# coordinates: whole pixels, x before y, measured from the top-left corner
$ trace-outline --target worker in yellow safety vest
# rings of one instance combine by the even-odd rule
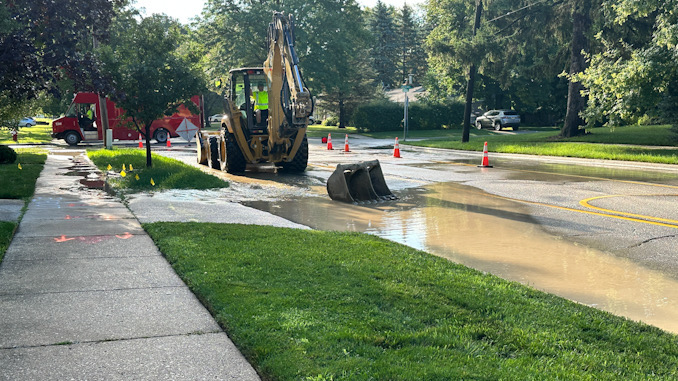
[[[258,83],[257,87],[258,91],[254,92],[253,97],[255,106],[254,106],[256,121],[257,124],[261,123],[261,118],[262,110],[268,110],[268,92],[264,91],[264,87],[263,83]]]

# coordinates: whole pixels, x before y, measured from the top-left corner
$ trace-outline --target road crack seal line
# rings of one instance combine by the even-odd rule
[[[674,220],[644,215],[637,214],[618,211],[599,207],[590,204],[591,201],[607,198],[620,197],[644,197],[648,196],[652,197],[661,196],[678,197],[678,194],[641,194],[639,195],[610,195],[594,197],[582,200],[579,203],[581,206],[611,214],[626,216],[636,218],[651,224],[653,220],[657,223],[664,223],[669,224],[669,226],[678,228],[678,224],[678,220]]]
[[[22,345],[0,347],[0,350],[14,350],[38,348],[43,348],[63,346],[67,346],[89,344],[99,344],[115,342],[121,342],[141,340],[165,338],[198,336],[212,334],[221,334],[225,333],[221,328],[220,330],[202,331],[198,331],[180,334],[165,334],[134,337],[129,337],[93,340],[73,341],[67,340],[55,343],[48,344]]]
[[[672,234],[674,235],[669,235],[658,237],[654,237],[643,241],[634,245],[627,247],[629,249],[636,248],[641,246],[647,243],[657,240],[668,238],[673,238],[678,237],[678,234]]]

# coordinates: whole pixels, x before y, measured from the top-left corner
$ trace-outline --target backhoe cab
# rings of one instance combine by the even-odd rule
[[[283,170],[293,172],[304,172],[308,161],[308,145],[306,134],[309,118],[313,110],[312,98],[309,91],[304,85],[294,47],[294,26],[292,17],[279,13],[274,13],[268,32],[268,57],[261,68],[242,68],[230,70],[225,101],[225,114],[221,122],[221,130],[217,132],[202,132],[197,135],[198,150],[197,155],[198,162],[233,173],[245,172],[246,164],[273,163]]]

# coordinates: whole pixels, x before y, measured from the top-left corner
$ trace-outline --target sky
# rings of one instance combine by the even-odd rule
[[[200,14],[202,10],[205,0],[188,0],[136,0],[135,8],[146,8],[146,16],[155,13],[163,13],[178,20],[183,23],[188,23],[190,19]],[[405,2],[411,6],[422,4],[424,0],[382,0],[383,3],[401,8]],[[360,5],[366,7],[372,7],[376,4],[377,0],[357,0]]]

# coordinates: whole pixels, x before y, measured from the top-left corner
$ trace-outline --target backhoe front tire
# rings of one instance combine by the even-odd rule
[[[229,133],[224,136],[225,141],[222,149],[225,149],[225,160],[222,160],[221,169],[231,174],[236,174],[245,172],[246,166],[246,161],[242,152],[236,141],[234,134]]]
[[[216,137],[209,137],[209,147],[208,164],[210,168],[216,169],[220,169],[218,145],[218,141]]]
[[[308,160],[308,143],[306,135],[305,135],[299,148],[295,156],[292,161],[286,162],[282,162],[276,163],[281,166],[280,170],[283,172],[292,173],[300,173],[304,172],[307,166]]]

